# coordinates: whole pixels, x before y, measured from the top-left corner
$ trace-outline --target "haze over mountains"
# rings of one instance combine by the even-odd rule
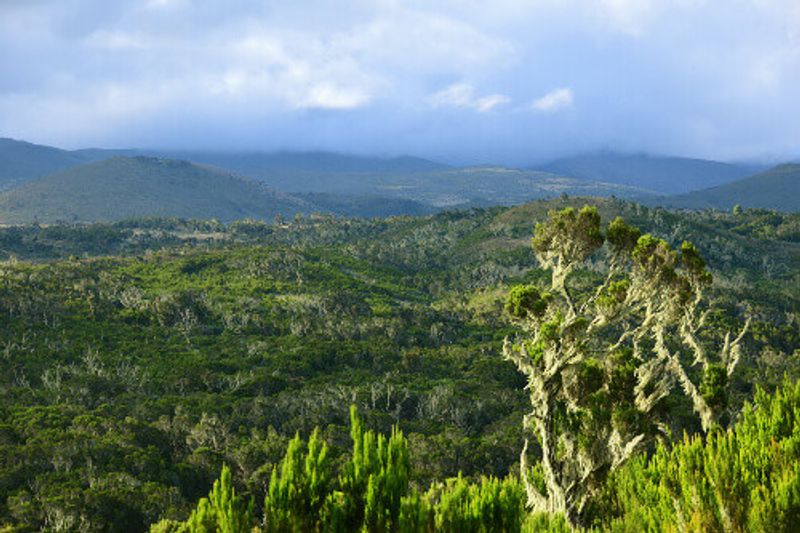
[[[520,204],[530,200],[561,195],[612,196],[671,207],[728,209],[735,204],[795,211],[800,209],[800,183],[798,165],[785,165],[761,172],[764,167],[685,158],[599,153],[566,158],[542,165],[540,169],[523,169],[501,166],[455,167],[412,156],[381,158],[321,152],[234,153],[205,151],[125,150],[88,149],[69,151],[5,138],[0,140],[0,212],[0,223],[112,220],[145,216],[168,216],[230,220],[245,218],[271,219],[276,215],[317,212],[349,216],[421,215],[445,208]]]

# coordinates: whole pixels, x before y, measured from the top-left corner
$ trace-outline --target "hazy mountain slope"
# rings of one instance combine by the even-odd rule
[[[116,220],[133,217],[150,216],[170,216],[190,218],[216,218],[224,221],[251,217],[269,219],[278,214],[288,215],[315,210],[308,202],[270,190],[262,184],[237,177],[228,173],[183,161],[143,157],[116,157],[71,168],[36,180],[0,194],[0,222],[7,223],[70,221]]]
[[[555,161],[543,166],[543,170],[563,175],[591,180],[615,183],[645,188],[664,194],[679,194],[723,184],[745,177],[762,169],[753,166],[737,165],[706,160],[674,157],[662,157],[646,155],[628,155],[612,153],[602,153],[570,157]]]
[[[86,159],[79,154],[47,146],[39,145],[7,138],[0,138],[0,189],[5,189],[11,186],[73,166],[86,162]]]
[[[514,204],[561,194],[607,196],[614,195],[627,198],[647,197],[655,192],[638,187],[562,176],[536,171],[490,166],[457,168],[420,158],[407,156],[392,158],[367,157],[325,152],[230,153],[200,151],[142,151],[147,154],[175,158],[211,165],[256,179],[276,189],[292,193],[328,195],[317,198],[324,203],[331,202],[331,209],[349,209],[346,214],[365,216],[376,214],[421,214],[426,211],[419,204],[437,206]],[[98,157],[100,150],[81,151],[85,156]],[[397,200],[411,201],[415,204],[399,204]],[[381,200],[394,204],[381,206]]]
[[[294,175],[341,173],[375,173],[388,174],[426,172],[450,168],[446,165],[416,157],[406,156],[389,158],[360,156],[319,151],[305,152],[282,152],[266,153],[254,152],[230,153],[203,151],[180,151],[176,152],[164,151],[163,155],[217,166],[263,180],[277,180],[276,186],[280,182],[282,175],[289,179]]]
[[[800,164],[783,164],[760,173],[728,184],[666,199],[662,202],[668,206],[692,208],[706,208],[729,209],[737,204],[747,207],[771,208],[789,212],[795,212],[800,211]]]

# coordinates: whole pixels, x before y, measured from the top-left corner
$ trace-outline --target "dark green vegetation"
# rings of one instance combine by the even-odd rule
[[[219,223],[154,220],[105,224],[0,229],[0,250],[11,259],[1,266],[2,343],[0,354],[0,523],[26,529],[142,531],[160,519],[187,520],[194,509],[198,518],[240,512],[257,520],[333,500],[329,508],[366,517],[370,477],[351,476],[354,452],[349,405],[356,405],[366,429],[389,436],[398,424],[395,449],[406,448],[408,459],[390,463],[375,451],[372,500],[385,518],[415,517],[417,526],[449,518],[452,530],[481,530],[471,510],[497,504],[498,514],[513,513],[520,484],[514,482],[523,441],[522,417],[529,409],[524,377],[502,358],[502,339],[517,330],[503,308],[510,285],[544,284],[549,274],[536,268],[530,244],[532,226],[553,210],[585,201],[557,200],[520,206],[381,220],[346,220],[320,216],[299,218],[273,225],[256,222]],[[730,331],[752,315],[740,365],[731,382],[731,409],[753,396],[755,383],[774,391],[785,373],[798,378],[800,291],[800,246],[796,242],[798,216],[747,210],[737,213],[675,213],[610,199],[595,202],[604,221],[619,216],[678,247],[684,239],[696,244],[716,278],[708,294],[715,307],[705,326],[714,332]],[[588,504],[585,523],[623,527],[637,501],[626,498],[621,476],[595,508]],[[304,479],[310,448],[322,485],[309,483],[308,497],[287,498],[289,471]],[[681,395],[670,395],[663,408],[674,414],[675,433],[700,429]],[[766,473],[746,487],[767,496],[785,490]],[[790,417],[765,436],[779,442],[796,427]],[[198,503],[211,489],[224,464],[231,468],[206,504]],[[590,271],[577,271],[576,288],[589,287],[596,281]],[[793,456],[776,454],[768,458],[783,466]]]
[[[556,174],[589,180],[606,182],[644,188],[661,195],[674,195],[724,184],[750,175],[760,170],[758,166],[728,164],[715,161],[675,157],[662,157],[646,155],[628,155],[609,152],[569,157],[546,164],[542,169]]]
[[[110,221],[143,216],[186,217],[217,219],[227,221],[244,218],[270,219],[276,215],[290,215],[314,210],[307,202],[272,190],[257,182],[237,177],[225,172],[182,161],[144,157],[116,157],[78,166],[32,181],[0,195],[0,220],[6,223],[19,223],[69,221]]]
[[[664,203],[672,206],[697,209],[708,208],[728,210],[739,204],[743,207],[775,209],[790,212],[800,212],[800,164],[783,164],[749,177],[723,185],[666,199]]]

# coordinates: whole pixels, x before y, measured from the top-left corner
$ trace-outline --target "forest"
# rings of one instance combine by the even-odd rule
[[[278,217],[272,222],[149,218],[110,223],[8,226],[0,229],[0,531],[713,531],[791,531],[800,513],[800,215],[759,209],[685,211],[648,207],[620,200],[563,197],[511,207],[496,207],[387,218],[345,218],[329,215]]]

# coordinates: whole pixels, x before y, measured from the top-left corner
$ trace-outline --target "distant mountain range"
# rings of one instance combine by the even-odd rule
[[[680,194],[724,184],[753,174],[765,168],[755,165],[739,165],[699,159],[645,155],[630,155],[614,153],[596,153],[565,158],[543,165],[541,170],[572,177],[639,187],[665,195]]]
[[[277,192],[256,181],[241,178],[225,172],[183,161],[145,157],[117,157],[76,166],[29,182],[0,194],[0,223],[19,223],[69,221],[110,221],[147,216],[216,219],[227,221],[246,218],[270,219],[277,215],[292,215],[299,212],[310,212],[316,209],[309,202],[286,194]]]
[[[249,217],[269,220],[276,214],[322,212],[348,216],[424,215],[441,209],[519,204],[535,199],[562,195],[581,196],[615,196],[655,205],[729,208],[733,205],[799,210],[797,165],[786,165],[754,175],[751,167],[702,160],[638,155],[600,154],[563,159],[544,166],[544,170],[510,168],[501,166],[454,167],[415,157],[376,158],[321,152],[238,153],[90,149],[71,151],[6,139],[0,141],[0,198],[0,223],[112,220],[142,216],[170,216],[229,220]]]
[[[766,208],[794,212],[800,211],[800,163],[780,165],[746,178],[727,184],[665,199],[662,203],[668,206],[697,209],[708,208],[727,210],[738,204],[743,207],[758,208]]]
[[[55,148],[0,137],[0,190],[5,189],[20,183],[86,162],[85,158],[79,154]]]

